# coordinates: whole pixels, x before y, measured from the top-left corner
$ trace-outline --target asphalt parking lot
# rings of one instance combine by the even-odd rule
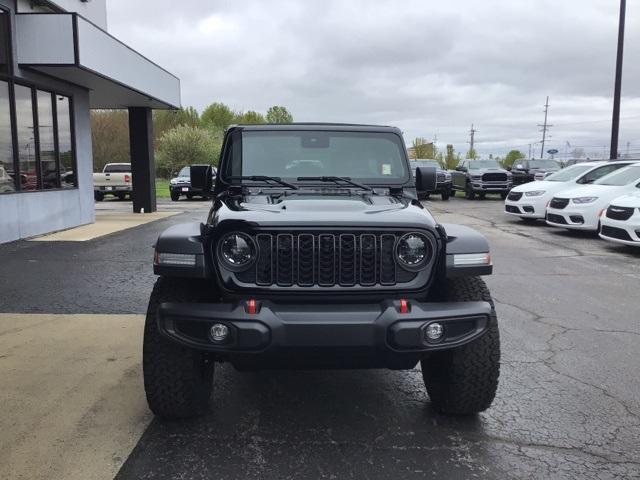
[[[492,246],[495,274],[486,279],[496,300],[503,346],[501,382],[493,408],[475,418],[448,418],[431,411],[419,371],[336,371],[240,373],[225,365],[217,369],[211,413],[197,421],[164,423],[153,419],[145,409],[140,366],[141,322],[154,278],[151,271],[151,246],[158,232],[175,223],[205,218],[207,202],[163,203],[164,209],[181,209],[185,213],[87,242],[17,242],[0,247],[0,333],[0,373],[10,379],[19,370],[38,378],[27,389],[0,392],[0,408],[8,413],[0,421],[0,478],[84,478],[153,479],[184,478],[257,479],[318,478],[337,479],[488,478],[585,479],[640,478],[640,300],[640,250],[606,243],[591,235],[566,232],[505,217],[499,198],[471,201],[457,198],[427,202],[440,222],[468,224],[486,234]],[[63,379],[82,367],[82,372],[39,417],[22,418],[25,396],[46,397],[57,385],[43,378],[58,375]],[[19,362],[56,362],[46,354],[57,354],[83,340],[87,343],[56,370],[19,369]],[[69,334],[35,336],[30,333],[40,324]],[[60,323],[32,321],[31,313],[58,317]],[[100,376],[100,395],[89,401],[97,387],[81,389],[84,381],[97,382]],[[66,409],[70,397],[75,408],[67,423],[57,412]],[[129,202],[108,202],[97,208],[130,208]],[[39,428],[47,432],[47,449],[40,447]],[[103,351],[95,346],[107,340],[115,345]],[[110,335],[109,321],[120,333]],[[85,340],[84,324],[92,335]]]

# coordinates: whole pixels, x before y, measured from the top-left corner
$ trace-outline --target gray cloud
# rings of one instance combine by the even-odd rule
[[[213,101],[222,101],[237,109],[265,110],[272,104],[285,104],[299,121],[345,121],[394,124],[403,129],[408,142],[416,136],[437,137],[440,145],[453,142],[458,150],[465,150],[470,124],[476,124],[478,148],[482,153],[503,153],[513,146],[527,150],[527,144],[540,140],[536,125],[542,121],[542,108],[546,95],[551,96],[550,122],[554,124],[548,146],[564,151],[567,141],[599,155],[608,142],[617,30],[618,3],[610,0],[537,0],[533,2],[502,0],[436,2],[421,0],[396,1],[378,0],[245,0],[208,2],[189,0],[178,2],[166,0],[145,1],[109,0],[109,31],[181,77],[183,103],[201,109]],[[628,6],[621,139],[621,149],[624,153],[627,140],[640,157],[640,63],[635,60],[640,52],[640,9],[632,2]]]

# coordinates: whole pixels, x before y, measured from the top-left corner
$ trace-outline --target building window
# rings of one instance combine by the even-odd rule
[[[72,188],[77,186],[73,145],[71,115],[71,101],[69,97],[59,95],[55,95],[56,100],[57,126],[59,161],[59,173],[61,180],[61,186],[64,188]]]
[[[10,74],[10,61],[11,57],[10,52],[11,45],[10,32],[10,28],[9,24],[10,20],[8,12],[0,8],[0,74]]]
[[[59,188],[58,169],[55,142],[55,129],[53,113],[53,98],[51,93],[38,90],[37,95],[38,134],[39,154],[39,158],[41,177],[40,183],[43,189],[50,189]]]
[[[0,80],[0,193],[5,193],[14,192],[16,188],[14,174],[14,153],[12,140],[9,89],[9,83]]]
[[[34,116],[32,93],[32,89],[28,87],[15,84],[15,91],[16,125],[18,148],[18,156],[20,180],[20,190],[25,191],[36,190],[39,188],[37,162],[37,153],[35,139]]]

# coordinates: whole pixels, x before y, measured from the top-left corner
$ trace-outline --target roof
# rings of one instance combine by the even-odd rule
[[[299,123],[265,124],[250,124],[246,125],[242,124],[234,125],[230,125],[228,129],[238,129],[250,131],[340,131],[363,132],[383,132],[401,134],[400,129],[392,126],[374,125],[358,124],[336,123],[326,123],[320,122],[316,123],[306,122]]]

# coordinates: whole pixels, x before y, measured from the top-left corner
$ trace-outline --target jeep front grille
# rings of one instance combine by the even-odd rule
[[[329,287],[338,286],[345,287],[360,286],[364,287],[377,285],[392,286],[410,282],[416,278],[417,274],[397,267],[394,252],[397,239],[404,233],[394,233],[363,232],[338,234],[318,233],[258,233],[254,237],[258,253],[258,257],[254,267],[247,271],[236,274],[241,282],[260,286],[299,287]],[[435,252],[435,244],[432,244],[431,252]]]

